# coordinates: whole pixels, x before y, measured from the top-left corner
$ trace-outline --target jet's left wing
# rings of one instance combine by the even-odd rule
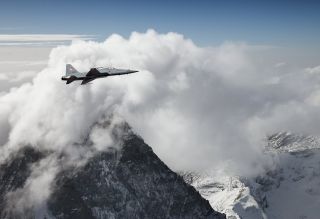
[[[96,79],[97,78],[85,78],[87,79],[83,79],[81,85],[87,84],[88,83]]]

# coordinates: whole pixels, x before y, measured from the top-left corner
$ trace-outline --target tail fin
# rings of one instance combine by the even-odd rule
[[[66,76],[72,75],[76,73],[80,73],[70,64],[66,64]]]

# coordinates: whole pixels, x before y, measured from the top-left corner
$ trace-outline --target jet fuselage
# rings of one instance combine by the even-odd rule
[[[61,77],[61,80],[66,81],[67,81],[66,84],[72,83],[74,81],[78,80],[82,80],[82,84],[86,84],[96,79],[101,78],[112,76],[128,74],[134,73],[139,71],[126,69],[106,68],[101,68],[103,67],[97,68],[91,68],[89,72],[85,73],[81,73],[76,70],[72,65],[68,64],[66,66],[66,76]]]

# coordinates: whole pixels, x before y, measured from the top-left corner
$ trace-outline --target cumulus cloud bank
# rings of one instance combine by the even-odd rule
[[[115,33],[101,43],[90,41],[77,41],[68,46],[58,46],[52,50],[47,67],[37,74],[31,83],[26,83],[0,96],[0,143],[3,154],[7,154],[23,145],[37,145],[50,150],[63,151],[75,142],[81,142],[87,135],[90,128],[106,113],[113,112],[128,122],[138,134],[142,136],[147,143],[151,145],[160,158],[175,170],[204,169],[226,166],[231,170],[241,174],[246,174],[258,171],[265,163],[261,150],[261,141],[268,134],[284,130],[313,134],[319,131],[319,116],[320,96],[317,69],[283,72],[277,71],[276,63],[269,65],[256,61],[257,48],[241,43],[225,43],[218,47],[206,48],[198,47],[190,40],[177,33],[159,34],[152,30],[145,33],[132,33],[128,40]],[[66,63],[71,63],[80,71],[86,71],[93,66],[112,66],[122,68],[138,69],[139,73],[121,77],[112,77],[95,81],[87,86],[81,86],[76,82],[66,86],[60,79],[64,72]],[[104,149],[103,142],[111,144],[109,136],[103,136],[103,132],[98,128],[91,134],[99,151]]]

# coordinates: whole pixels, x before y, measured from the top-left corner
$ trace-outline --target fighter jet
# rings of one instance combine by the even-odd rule
[[[71,64],[67,64],[66,67],[66,75],[60,79],[66,81],[66,84],[69,84],[76,80],[82,80],[81,85],[87,84],[88,83],[98,78],[120,75],[129,74],[139,72],[135,70],[125,69],[107,68],[103,67],[91,68],[90,71],[82,73],[77,71]]]

